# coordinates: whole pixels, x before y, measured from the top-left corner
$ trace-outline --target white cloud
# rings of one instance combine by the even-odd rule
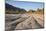
[[[12,0],[15,1],[21,1],[19,0]]]
[[[13,0],[16,1],[27,1],[38,2],[43,2],[43,0]]]

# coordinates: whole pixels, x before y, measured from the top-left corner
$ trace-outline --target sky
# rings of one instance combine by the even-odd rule
[[[5,2],[15,7],[23,8],[24,9],[28,11],[28,10],[33,9],[34,10],[38,8],[43,8],[44,4],[43,2],[35,2],[23,1],[18,1],[10,0],[6,0]]]

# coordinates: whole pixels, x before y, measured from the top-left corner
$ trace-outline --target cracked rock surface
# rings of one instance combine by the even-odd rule
[[[5,17],[5,22],[6,20],[5,25],[5,31],[10,31],[21,30],[34,29],[44,28],[44,22],[43,15],[39,15],[39,17],[36,13],[36,15],[32,14],[31,15],[25,14],[6,14]]]

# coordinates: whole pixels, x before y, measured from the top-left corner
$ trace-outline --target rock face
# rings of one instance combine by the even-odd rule
[[[7,3],[5,3],[5,10],[6,8],[5,13],[8,14],[14,14],[25,13],[27,11],[24,9],[20,9],[22,8],[15,7]]]

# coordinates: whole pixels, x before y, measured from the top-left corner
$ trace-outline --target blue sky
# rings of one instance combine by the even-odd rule
[[[43,8],[43,4],[45,3],[39,2],[32,2],[20,1],[8,0],[6,0],[6,4],[7,3],[16,7],[22,8],[28,11],[28,10],[32,9],[36,10],[35,9],[39,8]]]

